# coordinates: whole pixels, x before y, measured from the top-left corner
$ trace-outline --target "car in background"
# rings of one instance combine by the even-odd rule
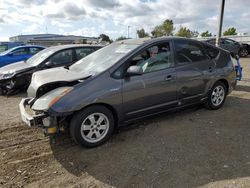
[[[28,90],[28,98],[23,99],[19,106],[22,119],[28,126],[41,126],[46,135],[53,135],[68,127],[71,135],[75,142],[83,146],[90,147],[98,146],[108,140],[116,127],[127,124],[133,121],[172,109],[176,109],[196,104],[204,103],[206,107],[212,110],[216,110],[222,107],[226,97],[236,85],[236,75],[232,57],[230,53],[223,49],[215,47],[207,43],[185,38],[171,37],[163,37],[152,39],[134,39],[119,41],[113,43],[95,52],[66,68],[55,68],[48,71],[40,71],[33,74],[33,78]],[[30,110],[34,111],[29,115]]]
[[[39,52],[35,55],[29,59],[25,61],[23,61],[0,68],[0,94],[9,94],[17,92],[22,89],[27,89],[30,83],[32,75],[36,71],[48,69],[55,67],[68,66],[95,51],[101,48],[103,46],[86,45],[82,45],[75,44],[71,45],[62,45],[50,47],[43,50]],[[58,77],[55,74],[54,77]]]
[[[0,53],[10,49],[14,47],[26,45],[22,42],[0,42]]]
[[[220,47],[236,55],[238,55],[242,57],[243,57],[247,56],[246,52],[245,47],[244,45],[238,42],[228,38],[221,38],[220,43]],[[209,39],[204,42],[206,42],[211,44],[214,45],[216,44],[216,39],[214,38],[210,39]]]
[[[46,48],[42,46],[32,45],[24,45],[26,46],[21,46],[15,47],[1,53],[0,54],[0,68],[10,64],[15,63],[20,61],[24,61],[28,59],[40,51]]]

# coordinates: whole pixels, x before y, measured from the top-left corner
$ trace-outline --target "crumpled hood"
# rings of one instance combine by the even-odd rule
[[[15,63],[5,66],[1,68],[0,69],[0,75],[1,73],[12,72],[18,72],[26,69],[29,68],[34,67],[29,64],[24,62],[25,61],[21,61],[16,63]]]
[[[66,69],[62,67],[58,67],[60,68],[53,68],[41,71],[35,72],[32,77],[31,83],[28,89],[28,95],[31,97],[35,97],[38,89],[39,88],[43,85],[45,85],[49,83],[64,82],[70,82],[83,79],[91,75],[86,73],[86,74],[82,72],[77,72]]]

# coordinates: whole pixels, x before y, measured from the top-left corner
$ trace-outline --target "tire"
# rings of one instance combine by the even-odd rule
[[[84,147],[88,147],[89,148],[98,146],[104,143],[111,137],[114,130],[115,125],[114,124],[114,119],[113,115],[110,110],[103,106],[99,105],[95,105],[82,110],[73,116],[73,117],[70,124],[70,132],[71,136],[76,143]]]
[[[216,82],[208,94],[208,99],[206,105],[205,104],[206,108],[207,108],[211,110],[216,110],[222,107],[225,101],[227,94],[227,89],[224,83],[220,81]]]
[[[243,48],[239,51],[239,55],[240,57],[244,57],[248,56],[248,52],[247,49]]]

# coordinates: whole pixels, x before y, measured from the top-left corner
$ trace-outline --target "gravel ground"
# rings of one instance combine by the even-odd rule
[[[209,111],[200,106],[193,107],[180,111],[168,113],[145,120],[122,129],[107,144],[93,149],[84,149],[74,144],[67,134],[61,135],[57,145],[51,145],[48,139],[44,137],[42,131],[37,128],[29,128],[21,122],[18,110],[18,104],[25,94],[14,96],[7,98],[0,95],[0,187],[108,187],[112,186],[119,187],[201,187],[205,188],[224,187],[233,188],[250,187],[250,62],[250,58],[240,59],[244,67],[244,81],[239,82],[236,90],[229,96],[223,108],[217,111]]]

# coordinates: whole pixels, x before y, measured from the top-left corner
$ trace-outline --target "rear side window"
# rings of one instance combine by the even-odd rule
[[[174,41],[175,50],[176,52],[176,56],[178,63],[196,62],[197,62],[209,59],[208,58],[206,54],[205,55],[203,48],[201,47],[203,46],[198,43],[192,42],[193,41],[188,41],[176,40],[178,41]]]
[[[209,57],[213,59],[217,57],[219,53],[219,50],[213,47],[208,45],[204,45],[204,47],[206,51],[206,53],[207,53]]]
[[[32,47],[28,49],[30,49],[30,54],[32,54],[32,55],[37,53],[43,49],[41,48],[36,47]]]
[[[78,48],[74,51],[76,52],[76,56],[77,60],[79,60],[83,58],[96,50],[92,49],[94,48]]]

